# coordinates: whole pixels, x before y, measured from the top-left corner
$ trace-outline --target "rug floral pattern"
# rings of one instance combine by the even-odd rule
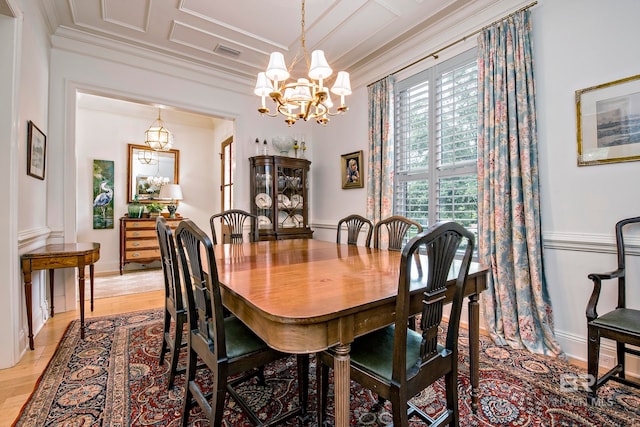
[[[85,340],[79,338],[79,321],[72,321],[58,349],[14,426],[103,426],[108,427],[141,426],[180,426],[184,377],[178,374],[173,389],[167,390],[167,363],[159,365],[158,358],[162,334],[162,311],[156,310],[87,320]],[[584,391],[564,388],[561,378],[580,378],[585,372],[561,360],[495,346],[488,338],[482,337],[480,367],[480,407],[476,415],[471,410],[467,335],[463,333],[461,340],[459,387],[461,426],[640,426],[640,392],[614,383],[599,390],[599,403],[595,406],[587,406]],[[294,356],[266,366],[267,387],[262,387],[251,380],[239,389],[263,418],[270,418],[298,404]],[[384,426],[391,423],[390,403],[377,412],[371,411],[377,397],[352,382],[351,426]],[[435,415],[443,409],[443,384],[437,383],[414,398],[414,402],[429,413]],[[246,417],[232,399],[227,399],[224,427],[249,425]],[[315,426],[315,388],[314,363],[312,358],[309,405],[310,417],[308,426]],[[190,410],[189,425],[195,427],[209,425],[198,407]],[[197,379],[206,385],[210,380],[206,370],[200,370]],[[333,411],[330,387],[328,415]],[[298,425],[293,419],[287,425]],[[424,425],[416,421],[412,426]]]

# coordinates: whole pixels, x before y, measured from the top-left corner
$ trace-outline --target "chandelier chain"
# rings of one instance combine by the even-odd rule
[[[305,0],[302,0],[301,5],[301,44],[303,51],[307,67],[308,69],[310,65],[310,62],[308,52],[306,46],[305,13]]]
[[[288,68],[289,73],[293,73],[296,65],[300,60],[302,55],[304,58],[308,69],[310,65],[309,55],[306,46],[306,32],[305,28],[306,24],[305,17],[305,0],[301,0],[301,32],[300,47],[296,50],[296,54],[292,60],[291,64]],[[300,49],[301,46],[302,52]]]

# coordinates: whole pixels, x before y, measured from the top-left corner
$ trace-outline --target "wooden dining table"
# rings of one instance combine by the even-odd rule
[[[336,355],[334,369],[335,425],[341,427],[349,426],[350,377],[349,368],[349,350],[354,338],[393,323],[398,283],[401,253],[310,239],[294,239],[238,244],[215,245],[215,254],[224,305],[268,344],[272,348],[288,353],[299,354],[314,353],[334,346]],[[477,410],[479,374],[479,312],[478,297],[486,287],[486,267],[473,262],[465,286],[464,295],[468,297],[470,378],[472,386],[472,408]],[[412,311],[418,313],[421,309],[422,293],[416,290],[411,299]],[[453,301],[455,271],[452,271],[447,300]]]

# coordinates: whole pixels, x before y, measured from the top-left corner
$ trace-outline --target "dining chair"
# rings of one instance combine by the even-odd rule
[[[218,218],[224,235],[224,228],[226,227],[229,233],[230,243],[244,243],[244,224],[248,218],[250,221],[250,230],[248,235],[248,239],[250,242],[254,242],[258,240],[258,220],[257,216],[243,210],[235,209],[231,209],[215,214],[210,217],[210,225],[213,243],[214,245],[218,244],[215,228],[215,223]]]
[[[458,366],[458,340],[464,285],[468,272],[474,245],[474,235],[456,222],[440,222],[415,236],[403,248],[400,262],[395,322],[391,325],[355,339],[351,345],[349,373],[352,380],[377,393],[379,397],[392,401],[393,426],[406,427],[410,418],[416,416],[432,426],[448,425],[459,426],[457,386]],[[446,410],[434,419],[419,409],[409,400],[443,376],[445,385]],[[318,426],[323,425],[328,385],[328,368],[333,366],[335,353],[330,349],[320,353],[316,368],[317,372]],[[414,331],[406,325],[411,312],[410,295],[417,292],[422,295],[420,331]],[[454,296],[448,321],[443,321],[443,308],[448,281],[452,275],[455,280]],[[426,255],[426,274],[419,274],[416,268],[414,254],[419,252]],[[438,334],[441,328],[447,331],[443,334]]]
[[[621,220],[615,224],[617,255],[617,270],[604,273],[592,273],[587,276],[593,281],[593,290],[587,305],[586,312],[588,332],[588,373],[591,381],[588,389],[587,400],[590,405],[597,402],[597,390],[609,379],[633,387],[640,388],[640,382],[631,380],[626,377],[625,366],[625,354],[640,356],[640,350],[628,347],[628,345],[640,347],[640,310],[631,308],[627,305],[626,290],[626,259],[624,241],[624,232],[636,224],[640,223],[640,216]],[[599,377],[599,358],[601,337],[615,341],[617,358],[616,365]],[[597,306],[600,296],[602,283],[610,283],[617,284],[617,306],[612,310],[600,316],[597,312]],[[637,279],[634,284],[637,287]]]
[[[343,223],[347,228],[347,244],[352,245],[357,245],[360,232],[362,227],[366,225],[367,235],[365,239],[365,246],[370,247],[373,228],[373,223],[368,219],[357,214],[353,214],[339,220],[337,226],[337,235],[336,240],[337,244],[341,243],[341,230]]]
[[[247,401],[240,396],[234,387],[256,373],[258,368],[289,355],[272,349],[248,328],[235,315],[224,317],[221,293],[212,241],[192,220],[183,220],[176,230],[176,240],[182,268],[189,328],[188,341],[187,374],[183,404],[183,427],[188,424],[189,410],[195,401],[206,415],[211,426],[221,426],[227,393],[236,401],[254,425],[267,426],[278,424],[295,416],[306,417],[309,359],[308,355],[297,355],[297,368],[299,396],[299,405],[275,418],[268,421],[261,420],[254,412]],[[196,364],[199,358],[212,373],[212,393],[210,402],[196,379]]]
[[[403,216],[395,215],[381,220],[375,224],[373,233],[374,235],[374,248],[381,248],[382,244],[382,231],[384,226],[387,232],[388,240],[388,245],[387,249],[397,251],[401,251],[403,247],[405,237],[408,231],[414,226],[417,234],[423,231],[422,225],[415,221]]]
[[[187,314],[184,303],[181,285],[178,261],[172,229],[164,217],[160,216],[156,221],[156,231],[159,244],[165,291],[164,307],[163,337],[158,364],[163,365],[166,353],[170,353],[168,380],[168,389],[173,387],[175,375],[185,371],[177,369],[180,349],[186,346],[186,340],[183,341],[183,328],[187,321]],[[172,332],[171,328],[172,322],[175,326]]]

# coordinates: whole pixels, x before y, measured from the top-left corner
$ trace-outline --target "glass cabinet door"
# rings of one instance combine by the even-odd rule
[[[278,212],[277,219],[277,227],[286,229],[293,228],[306,228],[306,223],[304,213],[304,205],[306,201],[304,199],[304,168],[276,166],[277,176],[276,180],[277,190],[277,208]]]
[[[256,214],[258,217],[258,229],[273,229],[274,210],[275,208],[272,198],[273,193],[273,180],[272,165],[256,165],[255,170],[255,192],[254,201],[256,208]]]

